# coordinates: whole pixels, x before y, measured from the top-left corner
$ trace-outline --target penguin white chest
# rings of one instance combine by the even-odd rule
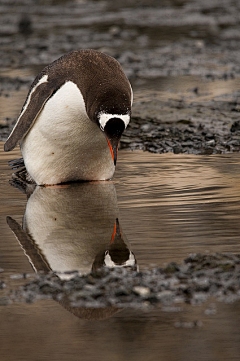
[[[21,144],[21,148],[27,170],[37,184],[54,184],[77,180],[103,180],[110,179],[113,175],[115,168],[107,141],[106,137],[96,124],[89,119],[86,112],[84,100],[78,87],[72,82],[68,81],[50,98],[36,119],[31,129],[23,139]]]

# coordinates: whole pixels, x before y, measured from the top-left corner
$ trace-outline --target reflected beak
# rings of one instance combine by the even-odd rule
[[[119,223],[118,218],[116,218],[116,222],[115,223],[113,232],[111,240],[111,245],[114,241],[115,237],[121,237],[122,240],[122,236]]]

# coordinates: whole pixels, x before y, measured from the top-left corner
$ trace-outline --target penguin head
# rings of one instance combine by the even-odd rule
[[[104,255],[103,266],[109,268],[113,268],[122,267],[120,268],[127,267],[132,267],[136,266],[136,259],[133,253],[126,248],[126,249],[121,251],[121,252],[114,250],[106,250]]]
[[[114,163],[115,167],[116,165],[118,151],[118,148],[121,136],[123,132],[127,126],[130,120],[130,116],[129,114],[119,115],[113,115],[105,113],[101,113],[98,119],[99,121],[99,126],[100,128],[104,133],[108,142],[109,147],[111,152]]]
[[[116,219],[113,232],[110,243],[106,247],[106,248],[100,251],[96,256],[92,266],[92,271],[93,273],[103,268],[119,268],[138,269],[137,265],[137,261],[133,252],[129,248],[125,242],[124,237],[121,231],[120,226],[118,219]]]

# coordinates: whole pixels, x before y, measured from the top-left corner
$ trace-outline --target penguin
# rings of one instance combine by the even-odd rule
[[[18,224],[15,220],[8,216],[7,222],[27,256],[34,270],[47,272],[52,270],[63,281],[73,277],[72,271],[77,271],[79,275],[86,275],[91,272],[96,273],[102,268],[137,268],[137,263],[135,255],[131,250],[130,243],[120,227],[116,190],[113,182],[77,182],[68,184],[56,185],[49,187],[36,186],[31,193],[26,192],[27,202],[22,225]]]
[[[82,276],[90,274],[99,279],[104,273],[104,269],[123,267],[128,272],[134,272],[138,269],[136,257],[131,249],[130,243],[121,228],[119,220],[119,213],[116,190],[113,182],[78,182],[45,187],[22,183],[22,189],[18,179],[17,184],[12,183],[27,196],[27,202],[22,222],[22,225],[8,215],[6,221],[35,272],[48,274],[50,271],[50,280],[72,281],[76,275]],[[74,315],[86,319],[104,319],[119,311],[118,306],[108,306],[103,308],[78,306],[81,299],[76,300],[74,305],[71,295],[76,291],[69,284],[67,295],[59,298],[56,293],[51,294],[54,300]]]
[[[19,142],[23,159],[29,178],[38,185],[52,185],[75,181],[94,181],[111,179],[115,170],[120,139],[123,132],[129,124],[133,99],[133,93],[130,83],[117,60],[99,51],[88,49],[71,52],[61,57],[43,69],[32,84],[27,97],[17,121],[4,146],[6,152],[11,151]]]

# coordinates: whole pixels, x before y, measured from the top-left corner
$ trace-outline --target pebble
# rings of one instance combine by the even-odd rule
[[[141,125],[140,129],[145,132],[146,132],[150,131],[152,127],[150,123],[146,123],[146,124]]]
[[[150,295],[150,289],[146,287],[136,286],[133,288],[133,292],[134,292],[140,296],[143,297],[148,297],[146,296]]]
[[[202,321],[198,321],[198,320],[196,321],[192,321],[188,322],[184,321],[179,321],[175,322],[174,326],[177,328],[187,328],[202,327],[203,324]]]
[[[8,127],[8,122],[5,120],[0,120],[0,128],[4,128]]]
[[[6,306],[10,304],[11,302],[9,298],[4,296],[5,297],[0,297],[0,306]]]

